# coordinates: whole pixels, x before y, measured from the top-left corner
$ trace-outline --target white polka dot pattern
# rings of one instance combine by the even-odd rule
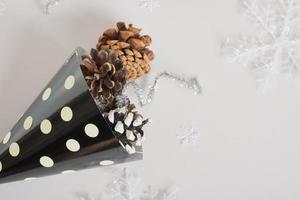
[[[22,118],[20,122],[24,129],[34,132],[36,131],[42,135],[39,137],[47,138],[41,134],[47,135],[52,133],[53,137],[56,130],[55,124],[57,120],[60,123],[69,122],[72,120],[77,120],[76,116],[75,107],[71,106],[74,104],[67,105],[62,105],[60,112],[60,119],[54,119],[44,115],[46,113],[41,113],[41,115],[36,115],[33,113],[25,113],[24,119]],[[7,133],[3,139],[2,143],[9,145],[8,150],[10,157],[17,157],[26,156],[26,149],[24,144],[14,138],[15,131],[11,129],[11,131]],[[35,159],[35,164],[45,168],[51,168],[55,165],[54,161],[58,162],[55,156],[50,153],[40,154],[37,152],[38,155],[36,161]],[[61,150],[65,152],[63,153],[79,152],[83,143],[81,142],[80,138],[73,139],[71,135],[70,138],[65,140],[65,147],[58,147],[67,149]],[[56,100],[52,97],[56,94],[52,85],[45,88],[39,98],[42,105],[47,109],[49,101]],[[82,127],[80,131],[82,135],[82,131],[90,138],[96,138],[100,133],[101,129],[98,128],[98,123],[91,123],[87,122],[82,130]],[[61,86],[64,91],[74,89],[75,84],[76,80],[74,75],[69,75],[64,81],[64,86],[62,86],[63,82],[62,81]],[[114,158],[109,158],[113,160],[99,160],[95,163],[104,166],[112,165],[115,163]],[[2,163],[0,160],[0,172],[3,171],[3,163],[5,169],[10,165],[3,162],[7,161],[2,159]],[[133,121],[132,115],[128,115],[126,119],[126,125],[131,125]],[[123,133],[125,128],[120,125],[125,126],[119,121],[120,127],[115,128],[120,132]],[[74,173],[76,170],[65,170],[60,173],[65,174]],[[27,178],[23,177],[24,181],[28,181],[36,179],[36,177],[29,177],[34,175],[30,175]],[[109,121],[115,121],[113,113],[110,113]],[[127,133],[126,135],[129,139],[133,138],[132,134]],[[46,117],[41,119],[40,116]],[[86,136],[82,136],[87,140]],[[73,157],[77,159],[77,156]],[[49,119],[44,119],[47,117]],[[16,142],[12,142],[15,140]]]
[[[51,88],[47,88],[44,92],[42,96],[42,100],[45,101],[50,97],[52,89],[51,91]]]
[[[40,159],[40,164],[44,167],[48,168],[53,167],[54,163],[54,162],[50,157],[46,156],[42,156]]]
[[[9,152],[12,157],[17,157],[18,156],[20,152],[20,148],[19,145],[15,142],[14,142],[10,145],[9,150]]]
[[[69,120],[70,122],[73,117],[73,112],[71,108],[66,106],[67,107],[63,107],[60,113],[62,120],[68,122]]]
[[[3,140],[3,144],[9,143],[8,142],[11,136],[11,132],[8,132],[5,136]]]
[[[66,145],[67,149],[73,152],[76,152],[80,150],[80,145],[78,141],[74,139],[69,139],[66,143]]]
[[[84,129],[85,132],[87,136],[94,138],[98,136],[99,132],[99,131],[96,125],[89,123],[91,124],[87,124]]]
[[[46,119],[42,121],[40,125],[40,129],[43,134],[48,134],[50,133],[52,129],[52,125],[50,121],[47,119]]]
[[[114,164],[114,161],[108,160],[104,160],[99,163],[101,166],[106,166]]]
[[[25,130],[29,130],[31,127],[33,123],[33,118],[30,116],[28,116],[25,120],[23,126]]]
[[[65,89],[69,90],[70,89],[74,86],[75,82],[75,77],[72,75],[71,75],[67,77],[64,84]]]

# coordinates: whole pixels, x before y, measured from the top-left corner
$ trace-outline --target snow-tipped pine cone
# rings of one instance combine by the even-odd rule
[[[135,153],[135,150],[134,145],[137,146],[141,146],[141,141],[144,135],[143,128],[144,125],[148,123],[148,119],[144,120],[142,116],[135,109],[135,105],[133,104],[127,104],[129,105],[123,107],[112,110],[105,114],[104,116],[109,123],[116,135],[120,140],[125,142],[124,147],[129,153]]]
[[[124,67],[122,63],[117,57],[114,52],[107,50],[102,50],[98,51],[95,49],[91,49],[90,55],[86,56],[83,56],[82,65],[83,72],[91,93],[95,99],[99,101],[100,103],[105,105],[107,109],[111,109],[115,108],[114,105],[114,101],[116,96],[122,93],[122,90],[126,82],[127,71]]]
[[[126,68],[128,72],[126,79],[136,79],[142,76],[150,71],[150,61],[154,59],[154,52],[147,47],[152,43],[152,38],[148,35],[140,35],[141,29],[135,27],[131,24],[127,25],[123,22],[117,22],[117,28],[111,28],[106,30],[99,39],[97,45],[97,50],[104,49],[108,49],[113,50]]]

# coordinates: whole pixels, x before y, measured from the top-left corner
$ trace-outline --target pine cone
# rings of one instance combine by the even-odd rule
[[[154,52],[147,48],[152,42],[151,36],[147,35],[140,35],[141,29],[134,27],[130,23],[127,29],[125,22],[117,22],[117,29],[113,28],[107,29],[99,39],[98,41],[97,48],[98,50],[103,49],[109,49],[114,51],[122,62],[128,71],[127,80],[132,79],[136,79],[142,76],[150,71],[150,61],[154,59]]]
[[[114,101],[116,96],[122,93],[122,90],[126,82],[127,70],[123,66],[121,61],[117,57],[114,53],[108,50],[100,50],[99,52],[95,49],[91,49],[91,52],[89,56],[84,56],[82,62],[82,66],[83,72],[91,93],[94,97],[98,101],[103,104],[109,109],[114,108]]]
[[[110,110],[108,114],[107,112],[104,116],[107,120],[115,133],[120,140],[125,142],[124,148],[130,153],[135,153],[135,150],[134,145],[139,146],[141,146],[141,141],[144,134],[143,130],[142,129],[144,125],[148,123],[148,119],[144,120],[142,116],[135,110],[135,105],[133,104],[128,104],[128,105],[121,108],[116,108],[118,109]]]

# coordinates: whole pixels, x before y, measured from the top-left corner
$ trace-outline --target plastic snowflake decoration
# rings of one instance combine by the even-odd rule
[[[144,200],[175,200],[177,199],[176,194],[176,190],[171,186],[165,187],[167,188],[160,189],[154,188],[150,186],[148,186],[148,187],[144,192],[143,196],[139,199]]]
[[[140,177],[135,173],[129,172],[126,168],[122,170],[116,169],[111,168],[110,172],[115,177],[111,183],[107,184],[106,189],[106,193],[100,194],[98,198],[92,198],[89,194],[85,193],[76,193],[75,195],[78,200],[99,200],[103,199],[112,200],[176,200],[177,190],[171,185],[167,185],[164,187],[154,187],[149,185],[147,186],[143,185]]]
[[[50,14],[52,9],[59,4],[60,0],[46,0],[44,3],[44,12],[46,15]]]
[[[128,173],[126,169],[124,169],[121,176],[114,181],[110,184],[108,186],[108,193],[112,197],[107,199],[116,200],[175,200],[176,198],[176,192],[174,188],[169,185],[165,187],[158,188],[150,186],[145,187],[142,183],[141,178],[135,173]]]
[[[97,199],[95,199],[92,197],[90,197],[90,195],[86,193],[77,193],[75,194],[78,200],[95,200]],[[100,200],[102,199],[98,198],[97,200]]]
[[[0,16],[3,15],[6,10],[6,3],[5,2],[0,0]]]
[[[200,140],[200,132],[197,128],[190,126],[192,127],[182,127],[180,131],[177,134],[177,138],[180,144],[184,146],[195,145],[199,144]]]
[[[140,8],[144,8],[150,11],[151,12],[155,9],[161,6],[160,5],[160,4],[158,0],[139,0],[139,4]]]
[[[254,36],[245,34],[241,36],[228,38],[222,43],[222,51],[231,61],[240,63],[251,71],[254,75],[257,82],[258,88],[263,90],[270,89],[279,78],[299,78],[300,62],[300,0],[241,0],[244,15],[256,26]]]
[[[108,185],[108,192],[112,198],[109,199],[114,200],[138,200],[141,195],[141,181],[139,177],[133,174],[131,174],[127,173],[127,169],[124,169],[122,175],[114,180],[112,183]]]

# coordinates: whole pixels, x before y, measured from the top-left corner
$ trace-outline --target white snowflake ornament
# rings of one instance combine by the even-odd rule
[[[278,80],[284,77],[289,78],[294,77],[299,78],[300,66],[300,28],[298,24],[300,23],[300,0],[240,0],[242,7],[244,16],[254,25],[255,29],[254,35],[249,35],[245,33],[236,37],[229,37],[223,41],[221,49],[223,54],[228,57],[230,61],[241,64],[253,73],[257,83],[258,88],[264,91],[271,88]]]
[[[118,177],[111,183],[107,185],[107,190],[108,188],[107,194],[111,197],[108,199],[115,200],[139,200],[140,198],[142,189],[141,184],[142,183],[140,177],[135,174],[131,173],[128,173],[126,168],[122,170],[124,171],[123,172],[120,177]]]
[[[139,4],[140,8],[146,9],[151,12],[153,12],[153,10],[160,7],[160,4],[158,0],[139,0]]]
[[[174,200],[178,199],[177,197],[178,193],[178,189],[173,184],[169,184],[162,186],[156,186],[145,184],[142,180],[138,173],[130,171],[125,168],[121,170],[117,168],[113,169],[114,168],[108,168],[112,176],[112,181],[106,185],[106,188],[105,192],[99,195],[99,198],[95,198],[91,197],[88,193],[75,193],[79,200],[98,200],[102,199],[113,200]]]

